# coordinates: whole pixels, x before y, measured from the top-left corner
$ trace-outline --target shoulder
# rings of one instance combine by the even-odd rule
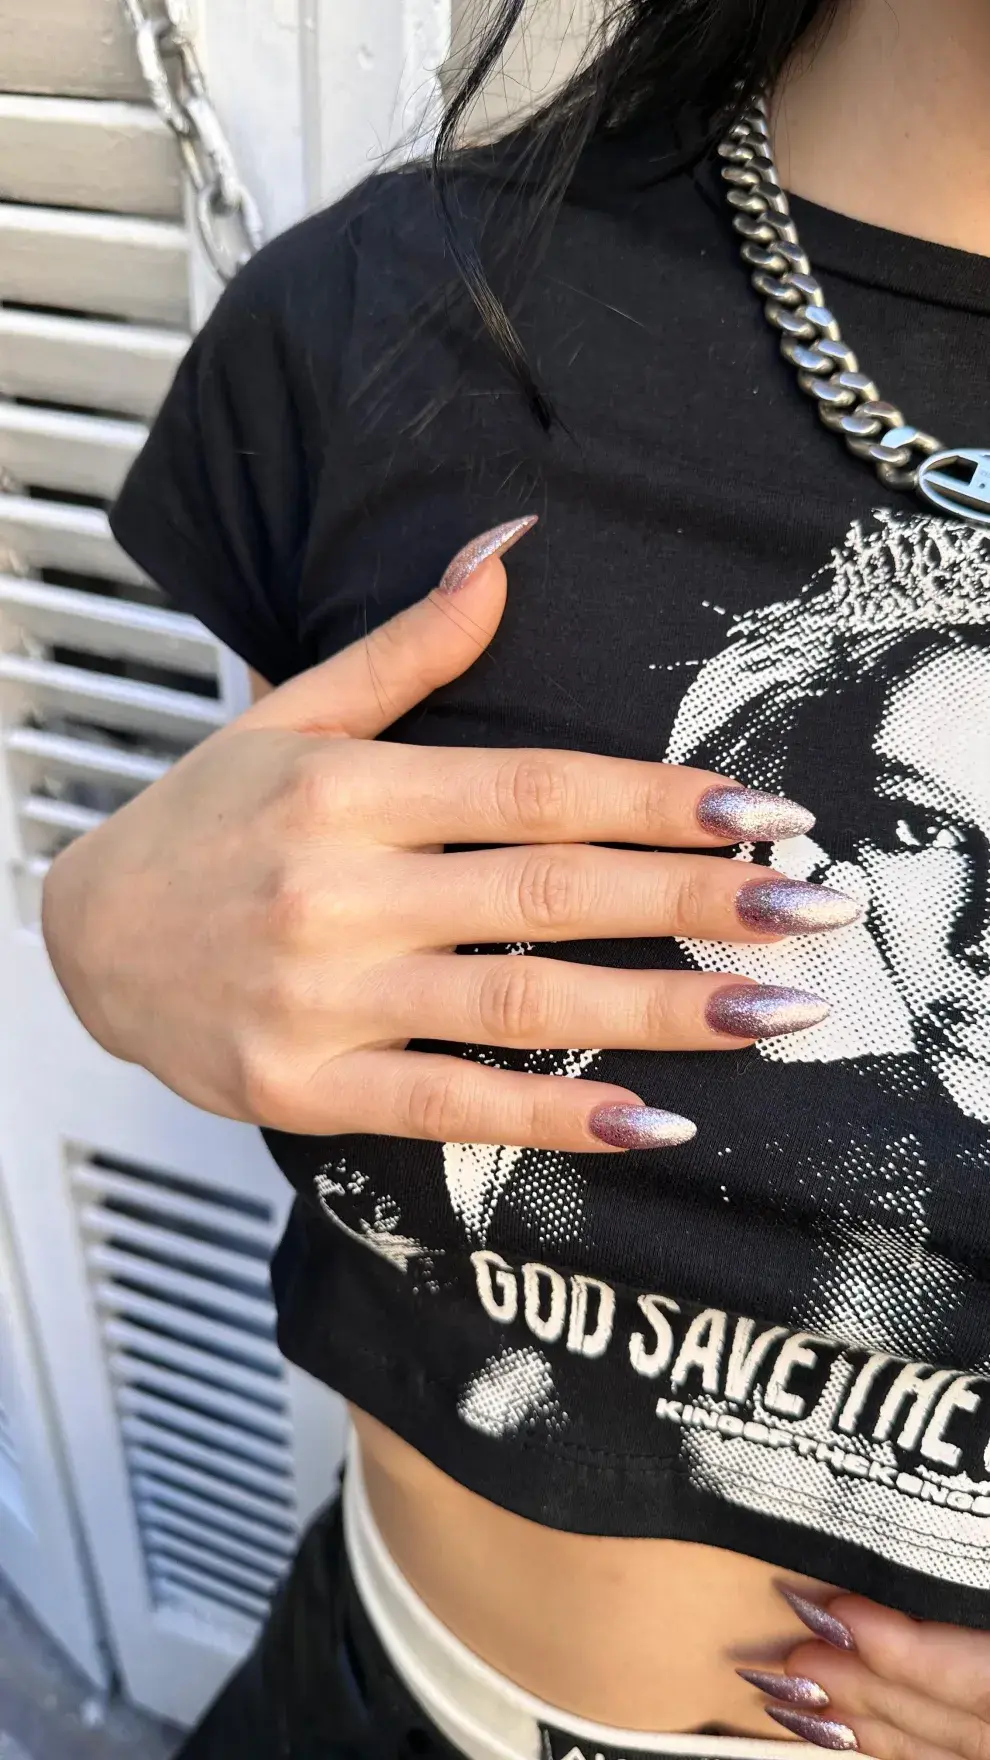
[[[425,265],[435,269],[443,258],[443,230],[438,203],[427,167],[416,165],[371,176],[335,203],[308,216],[272,240],[241,270],[222,298],[219,309],[241,323],[275,324],[290,332],[309,318],[321,321],[351,317],[357,297],[379,284],[393,286],[397,279],[412,293]]]

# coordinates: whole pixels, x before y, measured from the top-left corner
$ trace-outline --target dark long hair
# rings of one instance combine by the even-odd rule
[[[666,158],[662,174],[669,175],[703,156],[729,125],[747,95],[773,84],[798,43],[833,14],[837,0],[612,0],[575,77],[504,142],[500,158],[526,187],[526,232],[530,245],[548,230],[587,145],[594,140],[644,137],[659,126],[682,144]],[[553,425],[553,409],[528,360],[505,302],[493,289],[479,240],[464,229],[453,192],[453,171],[465,158],[458,139],[467,113],[501,59],[512,32],[524,13],[527,0],[495,0],[472,63],[449,102],[433,153],[433,176],[444,219],[448,250],[480,321],[544,429]],[[516,236],[512,243],[517,262],[529,255]]]

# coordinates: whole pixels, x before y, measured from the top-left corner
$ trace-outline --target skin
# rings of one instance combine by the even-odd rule
[[[144,1065],[188,1098],[217,1112],[306,1132],[364,1129],[587,1149],[590,1104],[635,1100],[622,1090],[458,1066],[418,1068],[401,1043],[430,1029],[421,1016],[450,939],[451,899],[477,895],[495,871],[470,866],[431,917],[426,901],[402,946],[376,940],[391,862],[408,900],[416,860],[422,898],[438,890],[437,845],[457,841],[469,801],[482,802],[483,840],[510,844],[503,881],[521,844],[602,842],[703,848],[713,840],[685,835],[692,800],[709,779],[687,771],[651,790],[595,760],[561,774],[536,765],[525,774],[526,822],[507,822],[483,762],[454,786],[458,753],[432,754],[432,770],[385,775],[362,743],[478,656],[501,616],[505,571],[489,561],[452,602],[417,607],[359,648],[271,695],[54,864],[45,896],[45,929],[55,968],[80,1019],[109,1050]],[[787,1738],[763,1716],[762,1698],[733,1672],[741,1662],[819,1681],[840,1719],[877,1760],[987,1760],[990,1755],[990,1636],[921,1624],[846,1595],[828,1603],[855,1636],[855,1653],[801,1640],[803,1627],[776,1594],[769,1566],[702,1546],[568,1536],[534,1527],[466,1492],[371,1419],[355,1413],[374,1510],[397,1562],[437,1614],[477,1652],[543,1698],[573,1712],[629,1728],[680,1731],[716,1723],[729,1732]],[[990,18],[985,0],[849,0],[815,61],[796,55],[775,102],[777,152],[791,190],[871,223],[977,252],[990,252],[990,111],[985,104]],[[651,855],[637,882],[613,851],[614,871],[581,869],[616,934],[676,932],[676,909],[658,922],[658,898],[675,899],[668,857]],[[713,978],[692,973],[656,1042],[724,1047],[698,1023]],[[892,937],[896,934],[895,862],[958,860],[951,845],[902,853],[879,843],[870,859]],[[924,1006],[962,998],[966,1035],[971,982],[940,940]],[[912,756],[892,708],[878,737],[878,755],[894,768]],[[721,899],[714,924],[688,933],[748,940]],[[403,819],[404,806],[440,796],[457,813]],[[625,999],[626,1030],[643,1032],[643,992]],[[506,921],[494,933],[460,932],[459,941],[515,940]],[[941,1077],[951,1089],[953,1059],[976,1051],[942,1048]],[[599,992],[588,1004],[613,1019],[622,999]],[[479,1038],[468,997],[459,997],[466,1038]],[[357,996],[364,1010],[359,1033],[346,1037]],[[347,783],[345,822],[329,809]],[[823,1603],[830,1599],[822,1585],[796,1584]],[[415,970],[424,937],[433,963]],[[379,1009],[382,990],[399,1008]]]
[[[886,837],[865,844],[858,859],[870,882],[872,920],[891,972],[914,1018],[920,1043],[946,1089],[969,1112],[990,1123],[990,914],[987,909],[990,844],[990,775],[985,744],[974,724],[973,703],[990,703],[990,648],[971,647],[964,662],[970,691],[959,690],[960,659],[944,653],[930,659],[897,691],[879,727],[874,745],[880,768],[880,793],[890,803]],[[976,916],[959,946],[956,925],[945,917],[945,896],[969,897],[976,893]]]

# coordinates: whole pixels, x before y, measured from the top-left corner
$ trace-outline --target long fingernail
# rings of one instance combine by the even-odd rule
[[[823,1607],[786,1585],[776,1584],[777,1590],[801,1622],[817,1637],[835,1648],[849,1652],[857,1650],[853,1634],[845,1624]]]
[[[715,992],[709,999],[706,1009],[706,1023],[716,1032],[751,1040],[795,1033],[819,1024],[831,1011],[830,1005],[820,997],[800,990],[754,983],[739,983]]]
[[[735,1671],[739,1677],[767,1696],[794,1706],[820,1709],[829,1706],[829,1696],[820,1685],[809,1678],[775,1674],[767,1671],[740,1668]]]
[[[765,1707],[766,1715],[790,1732],[811,1744],[832,1751],[858,1751],[858,1742],[853,1730],[845,1724],[829,1719],[824,1719],[795,1710],[773,1707]]]
[[[685,1117],[664,1110],[626,1104],[599,1106],[588,1119],[588,1129],[594,1137],[614,1148],[632,1150],[676,1146],[690,1141],[697,1134],[697,1126]]]
[[[737,895],[736,904],[739,917],[746,926],[765,933],[776,934],[813,933],[837,929],[857,921],[863,914],[862,907],[851,897],[834,889],[776,876],[746,884]]]
[[[436,590],[446,595],[454,594],[464,585],[482,563],[490,557],[503,554],[537,523],[538,515],[529,515],[505,523],[474,538],[456,554],[449,564]]]
[[[696,818],[704,830],[715,836],[762,842],[774,842],[807,833],[815,823],[815,815],[797,803],[759,790],[730,785],[714,785],[702,796],[696,808]]]

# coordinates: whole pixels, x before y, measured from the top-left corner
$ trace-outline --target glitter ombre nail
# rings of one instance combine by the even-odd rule
[[[636,1150],[677,1146],[690,1141],[697,1133],[697,1125],[684,1117],[664,1110],[628,1104],[600,1105],[588,1119],[588,1129],[595,1138],[615,1149]]]
[[[774,842],[807,833],[815,823],[815,816],[804,807],[792,801],[759,790],[729,785],[714,785],[702,796],[696,808],[696,817],[703,830],[714,836],[760,842]]]
[[[503,554],[537,523],[538,515],[530,515],[505,523],[474,538],[455,555],[449,564],[437,588],[437,592],[450,596],[462,588],[481,564],[490,557]]]
[[[798,1707],[821,1709],[829,1705],[829,1696],[817,1682],[805,1677],[774,1674],[768,1671],[740,1668],[735,1671],[739,1677],[762,1693],[783,1703]]]
[[[840,928],[859,920],[863,914],[862,908],[852,897],[833,889],[775,875],[749,883],[738,892],[736,902],[738,914],[745,926],[766,934],[793,934],[816,933]]]
[[[854,1636],[847,1626],[825,1608],[785,1584],[776,1584],[777,1591],[802,1623],[818,1638],[829,1644],[834,1648],[848,1652],[854,1652],[856,1648]]]
[[[706,1008],[706,1023],[716,1032],[744,1039],[755,1040],[795,1033],[817,1025],[830,1014],[830,1005],[814,994],[795,989],[751,983],[738,983],[712,993]]]
[[[849,1726],[833,1720],[819,1718],[800,1711],[774,1707],[765,1707],[766,1715],[790,1732],[811,1744],[830,1751],[858,1752],[858,1742],[854,1732]]]

